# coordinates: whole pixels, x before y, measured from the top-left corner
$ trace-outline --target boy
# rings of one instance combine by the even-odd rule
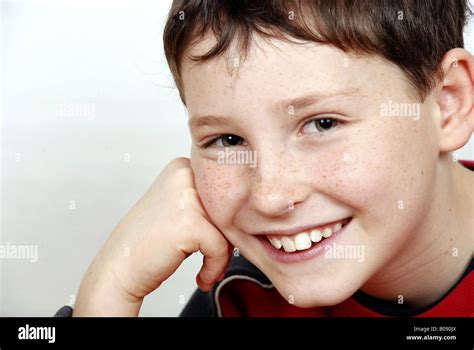
[[[379,315],[474,316],[472,258],[474,242],[474,212],[473,173],[448,155],[467,143],[474,129],[473,97],[474,57],[463,48],[463,28],[468,10],[466,1],[433,0],[429,1],[292,1],[174,0],[164,32],[165,53],[182,99],[187,108],[193,144],[190,160],[183,158],[173,160],[127,216],[118,225],[90,267],[82,283],[73,316],[137,316],[144,297],[161,285],[189,255],[200,250],[205,260],[196,280],[201,290],[197,291],[183,312],[183,316],[374,316]],[[126,246],[131,256],[123,256]]]

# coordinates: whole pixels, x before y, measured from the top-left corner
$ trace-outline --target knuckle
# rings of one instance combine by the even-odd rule
[[[180,168],[185,167],[190,167],[190,162],[189,158],[182,157],[178,157],[174,159],[169,164]]]
[[[221,256],[226,256],[229,254],[228,245],[227,241],[222,237],[218,237],[218,239],[215,239],[213,244],[215,245],[214,250],[216,255],[220,257]]]
[[[175,174],[174,174],[178,180],[186,180],[191,179],[193,178],[193,174],[191,168],[187,167],[181,167],[177,169],[176,168]]]

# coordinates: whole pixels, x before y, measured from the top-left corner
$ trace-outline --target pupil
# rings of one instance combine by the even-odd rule
[[[224,139],[224,143],[231,146],[235,146],[239,144],[240,138],[234,135],[226,135]]]
[[[319,122],[320,127],[324,129],[328,129],[331,128],[332,124],[332,120],[330,119],[321,119]]]

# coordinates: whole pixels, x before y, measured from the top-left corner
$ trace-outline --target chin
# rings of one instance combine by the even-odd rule
[[[301,308],[311,308],[316,307],[331,306],[339,304],[350,298],[359,288],[358,286],[352,286],[342,281],[339,283],[334,283],[334,281],[325,284],[321,282],[316,281],[309,283],[307,279],[303,281],[288,283],[276,282],[273,284],[283,298],[289,302],[291,301],[294,306]],[[300,286],[296,288],[295,286]]]

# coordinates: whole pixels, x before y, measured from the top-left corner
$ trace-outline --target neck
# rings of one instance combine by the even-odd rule
[[[442,297],[460,278],[472,259],[474,248],[474,236],[473,232],[474,222],[473,214],[474,206],[474,195],[472,189],[474,173],[446,156],[441,162],[434,188],[435,195],[427,214],[422,223],[413,234],[410,243],[404,247],[403,251],[399,254],[366,283],[362,289],[365,293],[381,299],[400,301],[403,296],[403,304],[418,307],[427,306]]]

